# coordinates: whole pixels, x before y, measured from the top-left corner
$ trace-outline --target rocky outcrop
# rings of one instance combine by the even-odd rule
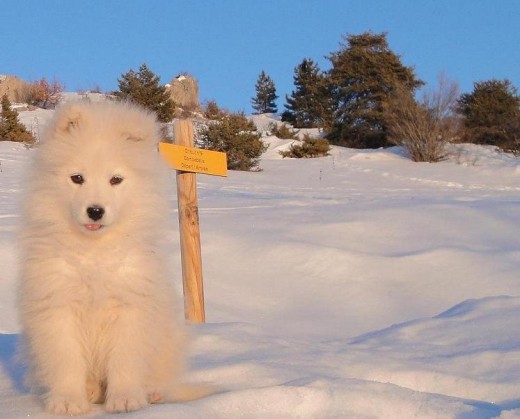
[[[182,110],[192,112],[200,110],[198,81],[195,78],[187,74],[181,74],[173,79],[168,85],[166,85],[172,99],[177,107],[184,109]]]
[[[0,75],[0,98],[6,93],[11,103],[15,103],[26,102],[28,97],[30,88],[30,84],[19,78],[15,76],[11,75]]]

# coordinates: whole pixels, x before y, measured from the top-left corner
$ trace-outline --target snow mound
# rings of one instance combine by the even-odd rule
[[[278,153],[293,141],[264,136],[270,147],[259,163],[263,171],[252,173],[230,171],[228,178],[197,175],[207,324],[193,327],[190,380],[216,383],[220,393],[191,403],[157,405],[124,416],[132,418],[275,418],[458,418],[520,418],[520,333],[517,322],[520,317],[520,210],[520,159],[485,146],[459,145],[461,155],[436,164],[414,163],[403,157],[402,149],[361,150],[333,147],[330,156],[316,159],[282,159]],[[19,144],[0,142],[0,416],[8,418],[45,417],[38,399],[28,393],[22,382],[23,366],[15,362],[19,328],[16,312],[17,253],[14,244],[19,221],[18,202],[24,189],[23,174],[34,151]],[[181,288],[179,254],[171,257],[175,287]],[[29,121],[37,114],[42,125],[53,111],[28,111],[19,113]],[[101,406],[94,406],[90,417],[110,417]],[[269,124],[276,116],[253,116],[260,123]],[[177,217],[176,198],[172,195],[171,217]],[[178,231],[168,232],[168,239],[178,244]]]
[[[191,380],[219,383],[219,393],[204,399],[184,404],[152,406],[129,416],[137,418],[160,418],[165,416],[231,418],[239,417],[258,418],[284,417],[291,418],[412,418],[416,417],[435,418],[488,418],[509,413],[500,404],[507,405],[517,394],[518,362],[512,370],[511,365],[517,361],[519,348],[510,342],[520,342],[520,337],[514,322],[520,314],[520,298],[506,297],[490,297],[464,302],[435,317],[408,322],[352,339],[315,342],[312,346],[305,341],[267,334],[251,324],[239,323],[197,325],[193,348]],[[10,402],[10,418],[25,417],[29,414],[41,415],[39,401],[28,393],[22,383],[23,366],[13,366],[12,361],[18,339],[17,335],[0,335],[0,363],[5,367],[0,379],[0,404],[14,391],[20,394]],[[459,333],[469,319],[473,319],[494,336],[492,340],[478,328]],[[93,411],[94,417],[111,417],[98,406]],[[443,337],[454,337],[458,332],[461,337],[454,342],[443,341]],[[499,365],[501,361],[510,368]]]
[[[484,400],[499,404],[507,402],[517,397],[518,390],[515,378],[520,372],[520,365],[515,360],[520,360],[520,333],[516,320],[520,314],[520,297],[499,296],[467,300],[432,318],[410,321],[352,339],[349,343],[362,350],[362,354],[355,357],[352,363],[357,377],[382,382],[388,382],[417,391],[449,395],[465,399]],[[379,366],[374,366],[370,356],[379,358]]]
[[[274,124],[278,125],[282,124],[281,119],[278,115],[269,113],[264,114],[259,114],[251,115],[246,118],[253,122],[257,129],[257,131],[263,135],[268,135],[271,130],[271,126]]]
[[[405,151],[402,147],[391,147],[386,149],[362,150],[357,150],[351,155],[350,159],[355,161],[358,160],[367,160],[390,161],[396,161],[409,160]]]

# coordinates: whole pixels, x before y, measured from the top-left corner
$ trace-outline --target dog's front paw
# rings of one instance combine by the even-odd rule
[[[90,405],[86,397],[65,395],[49,395],[46,399],[45,403],[47,412],[58,415],[80,415],[85,413],[90,410]]]
[[[164,401],[164,397],[161,391],[151,391],[148,395],[148,402],[152,404],[158,403],[162,403]]]
[[[142,408],[148,405],[148,402],[144,394],[143,395],[115,394],[107,397],[105,404],[105,408],[107,411],[116,413],[119,412],[128,412],[137,410]]]

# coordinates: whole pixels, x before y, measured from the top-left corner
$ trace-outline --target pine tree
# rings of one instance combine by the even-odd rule
[[[286,96],[286,102],[285,106],[286,110],[282,115],[282,121],[287,121],[297,128],[303,128],[322,127],[327,124],[331,111],[331,102],[327,89],[325,77],[321,72],[317,64],[311,59],[305,58],[294,70],[294,74],[293,78],[295,87],[290,96]]]
[[[116,96],[123,100],[130,100],[156,113],[159,121],[164,122],[170,121],[173,117],[175,106],[167,91],[165,86],[160,86],[160,78],[156,75],[143,63],[137,72],[131,69],[126,73],[121,75],[121,79],[118,79],[119,91],[115,92]]]
[[[458,102],[457,110],[463,117],[465,129],[462,140],[472,143],[494,145],[504,150],[520,153],[520,99],[515,88],[509,80],[491,80],[475,83],[473,92],[461,96]]]
[[[254,124],[241,113],[227,113],[219,110],[219,114],[208,124],[199,130],[199,138],[204,148],[224,152],[227,154],[227,165],[228,169],[233,170],[247,171],[258,170],[259,161],[261,154],[265,152],[267,148],[261,140],[261,135],[257,132]]]
[[[424,83],[416,78],[413,69],[402,64],[399,56],[392,52],[387,43],[386,33],[376,34],[367,32],[360,35],[350,35],[345,38],[347,44],[341,46],[340,50],[331,54],[328,58],[332,62],[332,67],[328,74],[328,81],[330,86],[334,109],[334,124],[328,136],[332,143],[357,148],[375,148],[389,145],[387,138],[388,134],[383,106],[398,88],[412,92]]]
[[[10,141],[31,143],[35,142],[35,138],[33,136],[18,119],[18,112],[11,108],[11,104],[6,94],[4,94],[1,101],[0,126],[0,141]]]
[[[256,96],[252,100],[252,106],[256,114],[269,113],[277,113],[277,106],[275,102],[278,97],[276,94],[276,88],[274,83],[272,79],[263,71],[259,75],[257,82],[255,86],[256,92]]]

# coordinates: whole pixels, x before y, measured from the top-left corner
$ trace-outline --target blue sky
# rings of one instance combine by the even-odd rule
[[[145,63],[166,83],[180,72],[188,72],[199,80],[201,101],[216,100],[218,104],[233,111],[251,112],[250,102],[258,75],[263,70],[272,77],[277,88],[279,111],[283,110],[284,96],[293,90],[294,67],[307,57],[315,60],[323,70],[329,69],[328,54],[339,49],[343,34],[360,34],[371,29],[374,33],[387,32],[390,48],[400,56],[404,65],[415,67],[416,75],[433,88],[440,72],[444,72],[448,78],[458,82],[463,92],[470,92],[475,81],[509,78],[520,90],[520,0],[187,0],[181,1],[169,0],[3,0],[0,9],[0,37],[2,44],[0,59],[0,74],[14,74],[30,81],[45,77],[62,81],[68,91],[100,87],[104,90],[117,90],[117,79],[124,73]]]

